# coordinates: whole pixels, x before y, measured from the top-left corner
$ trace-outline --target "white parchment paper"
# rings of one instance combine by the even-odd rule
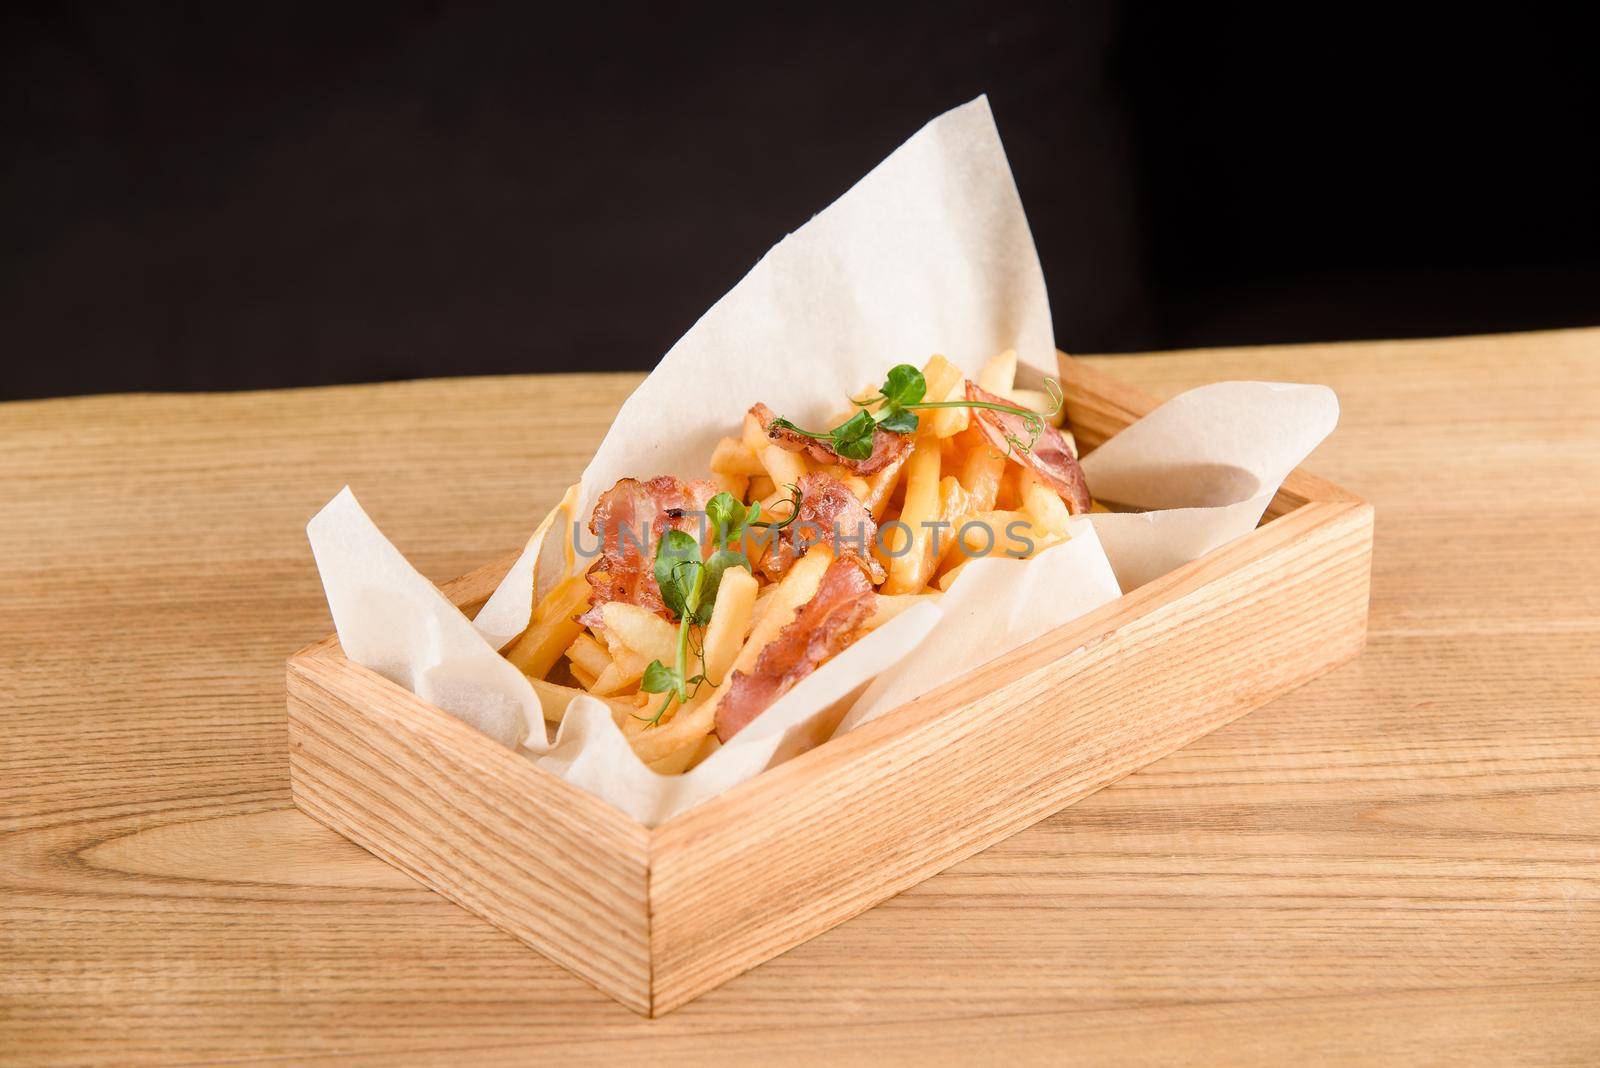
[[[1123,589],[1135,588],[1255,528],[1284,478],[1333,430],[1338,418],[1338,401],[1333,391],[1324,386],[1255,382],[1225,382],[1197,388],[1173,398],[1083,458],[1082,467],[1094,498],[1142,510],[1090,516]]]
[[[567,571],[572,524],[586,522],[597,496],[621,477],[703,476],[717,438],[735,432],[750,405],[762,400],[799,421],[817,422],[899,362],[921,364],[938,351],[974,376],[986,357],[1014,347],[1027,377],[1055,374],[1055,348],[1046,292],[1032,240],[986,99],[980,98],[929,123],[830,207],[778,244],[678,342],[627,402],[577,485],[543,523],[475,621],[469,621],[382,536],[347,488],[311,521],[309,535],[346,656],[386,676],[645,823],[653,826],[823,739],[842,709],[841,730],[857,726],[959,674],[1116,597],[1126,589],[1253,528],[1279,480],[1331,429],[1337,406],[1321,388],[1238,383],[1187,393],[1106,444],[1084,464],[1092,493],[1154,513],[1077,519],[1072,540],[1028,560],[974,560],[939,601],[904,612],[813,673],[695,769],[680,776],[659,776],[637,759],[602,701],[574,699],[554,739],[548,737],[537,697],[521,674],[496,652],[525,628],[536,600]],[[1202,486],[1193,476],[1199,471],[1226,472]]]

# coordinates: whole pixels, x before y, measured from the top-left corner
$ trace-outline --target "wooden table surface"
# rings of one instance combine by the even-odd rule
[[[1600,1061],[1600,329],[1454,340],[1215,351],[1103,360],[1118,374],[1159,394],[1226,377],[1328,382],[1343,398],[1343,423],[1308,465],[1377,505],[1370,648],[1361,659],[657,1021],[646,1021],[291,809],[286,775],[283,658],[331,627],[301,526],[344,482],[423,572],[442,581],[516,547],[585,461],[635,377],[494,378],[210,396],[117,396],[1,405],[0,802],[0,1062],[133,1064],[272,1059],[350,1064],[765,1061],[1186,1061],[1271,1064],[1357,1060],[1476,1063]]]

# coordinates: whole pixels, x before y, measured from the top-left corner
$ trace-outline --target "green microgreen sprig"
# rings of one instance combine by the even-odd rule
[[[674,700],[685,704],[706,681],[699,629],[710,623],[722,577],[730,567],[752,568],[748,556],[734,545],[742,545],[747,528],[781,529],[792,523],[798,514],[803,495],[797,486],[790,486],[792,507],[789,517],[780,521],[762,520],[760,501],[747,506],[727,492],[718,493],[707,502],[705,513],[714,551],[703,559],[700,542],[690,533],[669,528],[657,544],[653,570],[665,605],[680,620],[674,666],[669,667],[654,659],[642,674],[640,690],[667,695],[652,717],[635,717],[656,726]],[[691,650],[700,664],[700,671],[692,676],[688,674]]]
[[[863,461],[872,455],[874,432],[879,428],[898,434],[912,434],[918,427],[917,411],[944,408],[984,408],[1022,416],[1031,438],[1026,444],[1011,434],[1006,437],[1007,443],[1022,453],[1030,452],[1043,432],[1044,418],[1055,418],[1065,400],[1055,379],[1046,379],[1046,387],[1053,404],[1052,411],[1041,413],[1017,406],[979,400],[926,401],[926,379],[914,365],[900,364],[891,369],[883,385],[875,395],[851,401],[861,409],[839,425],[826,432],[808,431],[786,419],[777,418],[772,425],[815,439],[827,440],[835,453],[844,458]]]

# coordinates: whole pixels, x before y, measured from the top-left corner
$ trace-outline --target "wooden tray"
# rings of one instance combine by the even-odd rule
[[[639,1013],[658,1016],[1354,657],[1365,643],[1372,539],[1372,507],[1326,480],[1295,470],[1255,531],[860,728],[650,829],[342,656],[333,636],[292,656],[287,675],[291,780],[295,802],[308,814],[542,953]],[[1082,447],[1092,448],[1156,406],[1154,400],[1062,356],[1068,419]],[[514,556],[450,582],[443,591],[470,614],[482,606]]]

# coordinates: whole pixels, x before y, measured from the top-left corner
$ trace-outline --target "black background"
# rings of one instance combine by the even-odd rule
[[[1600,324],[1596,52],[1588,28],[1552,11],[1282,4],[1258,6],[1089,4],[788,7],[782,15],[684,5],[546,11],[537,6],[215,6],[153,10],[70,4],[5,15],[0,47],[6,80],[0,183],[0,394],[9,398],[138,389],[226,389],[476,373],[647,367],[781,235],[799,226],[937,112],[988,92],[1044,262],[1059,343],[1076,352],[1440,334]]]

